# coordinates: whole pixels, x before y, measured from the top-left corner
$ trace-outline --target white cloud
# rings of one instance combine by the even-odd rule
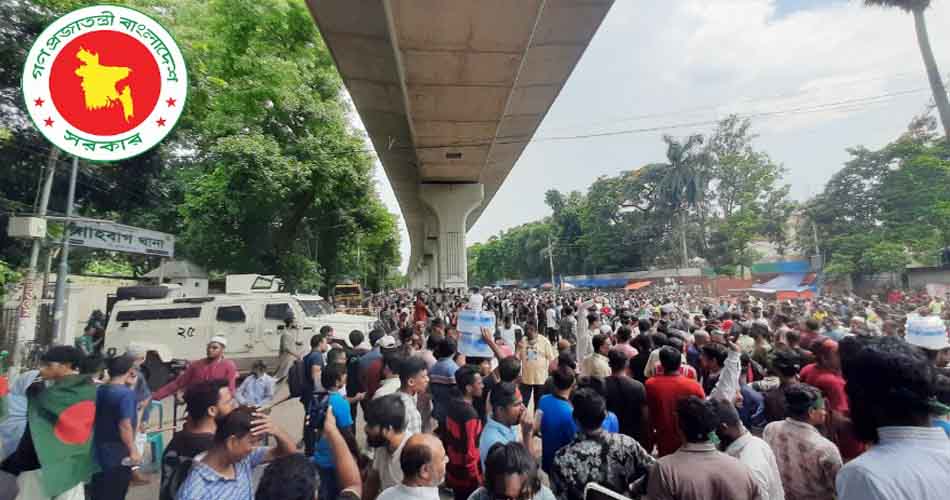
[[[896,137],[931,98],[928,91],[821,109],[811,109],[832,103],[927,87],[911,16],[896,9],[865,8],[860,1],[838,2],[777,16],[777,0],[617,0],[540,129],[537,136],[570,135],[625,129],[657,127],[715,120],[730,112],[757,114],[802,108],[803,112],[754,117],[754,130],[761,135],[759,145],[788,168],[794,196],[803,197],[814,193],[848,159],[844,149],[861,143],[875,148]],[[598,175],[611,175],[663,158],[662,131],[590,139],[531,143],[467,239],[480,242],[502,230],[549,214],[542,200],[545,189],[585,190]],[[950,2],[935,2],[927,14],[932,45],[944,74],[950,73],[950,29]],[[666,131],[675,135],[711,129],[708,125]],[[388,206],[398,212],[394,197]]]

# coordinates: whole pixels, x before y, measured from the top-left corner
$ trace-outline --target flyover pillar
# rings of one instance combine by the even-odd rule
[[[422,274],[421,270],[417,269],[411,272],[410,279],[410,287],[414,290],[422,289],[425,285],[422,279],[421,280]]]
[[[465,237],[466,233],[466,223],[468,215],[480,205],[484,198],[484,186],[479,183],[422,183],[420,187],[420,197],[436,214],[439,226],[437,252],[436,250],[438,282],[436,286],[443,288],[467,288],[467,261]]]
[[[424,245],[424,249],[423,264],[425,272],[425,279],[426,285],[430,288],[435,288],[439,287],[438,260],[438,239],[427,239]]]

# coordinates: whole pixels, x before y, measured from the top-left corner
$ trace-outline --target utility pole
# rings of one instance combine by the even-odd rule
[[[555,287],[555,276],[553,260],[553,245],[550,236],[548,236],[548,240],[547,253],[548,253],[551,278],[552,289],[556,288]]]
[[[65,334],[62,322],[64,314],[65,304],[66,283],[68,272],[69,240],[69,230],[70,220],[73,216],[73,208],[78,167],[78,157],[73,156],[71,170],[66,209],[66,220],[63,228],[61,258],[58,271],[54,302],[53,333],[55,341],[59,343],[63,342]]]
[[[18,372],[27,353],[25,348],[26,342],[31,342],[35,339],[36,323],[35,301],[33,293],[37,267],[43,239],[35,239],[32,244],[29,267],[22,283],[22,294],[16,336],[16,346],[14,350],[13,369]],[[43,186],[37,213],[40,218],[44,218],[46,214],[56,169],[56,164],[59,159],[59,149],[52,147],[49,154],[47,168],[48,172]]]
[[[812,227],[815,246],[816,257],[817,256],[821,259],[821,254],[820,250],[817,229],[814,220],[810,222]]]

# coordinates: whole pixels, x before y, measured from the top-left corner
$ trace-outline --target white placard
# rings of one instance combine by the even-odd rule
[[[460,339],[459,352],[467,356],[480,357],[493,357],[494,353],[482,337],[481,328],[488,328],[494,335],[495,325],[495,317],[493,313],[485,311],[464,310],[459,313],[458,328],[460,335]]]

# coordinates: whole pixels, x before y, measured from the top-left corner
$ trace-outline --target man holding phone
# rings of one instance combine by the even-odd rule
[[[340,389],[345,387],[347,375],[346,365],[334,363],[326,366],[321,374],[321,382],[325,391],[316,393],[309,413],[310,422],[308,426],[316,430],[323,429],[327,414],[332,413],[335,420],[336,425],[354,456],[358,456],[358,450],[354,435],[354,423],[351,416],[349,403],[344,396],[340,394]],[[313,459],[318,468],[320,477],[319,498],[337,498],[341,489],[337,480],[336,468],[330,443],[325,435],[320,435],[315,447]]]

